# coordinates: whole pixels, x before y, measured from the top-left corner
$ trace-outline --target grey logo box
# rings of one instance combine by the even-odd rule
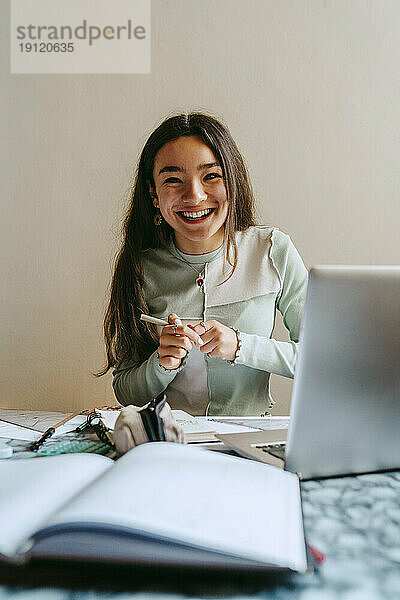
[[[55,74],[125,73],[134,74],[145,74],[151,72],[151,40],[150,36],[151,14],[150,0],[70,0],[66,1],[44,0],[11,0],[10,43],[11,73],[28,74],[50,73]]]

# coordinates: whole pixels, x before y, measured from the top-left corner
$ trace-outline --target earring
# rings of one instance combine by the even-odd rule
[[[158,211],[155,215],[153,221],[154,219],[154,223],[156,226],[160,226],[162,222],[163,218],[160,212]]]

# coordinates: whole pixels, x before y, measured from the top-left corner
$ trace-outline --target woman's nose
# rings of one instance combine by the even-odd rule
[[[207,197],[206,193],[201,182],[195,179],[187,182],[187,184],[184,191],[183,200],[191,202],[199,202],[204,201]]]

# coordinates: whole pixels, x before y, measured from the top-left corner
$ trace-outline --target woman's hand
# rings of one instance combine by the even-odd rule
[[[187,326],[183,326],[182,322],[176,314],[173,313],[169,315],[168,320],[171,324],[163,327],[159,342],[158,354],[160,365],[169,370],[173,370],[179,368],[183,359],[192,348],[194,343],[201,346],[202,341],[200,336],[192,329]]]
[[[233,329],[224,325],[217,321],[213,320],[200,323],[194,327],[194,331],[200,335],[203,342],[203,344],[200,348],[201,352],[207,353],[211,358],[218,358],[229,361],[234,360],[238,346],[238,341],[236,333]]]

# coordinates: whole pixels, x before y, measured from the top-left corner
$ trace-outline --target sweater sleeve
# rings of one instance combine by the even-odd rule
[[[278,295],[276,304],[283,317],[284,323],[289,332],[291,341],[285,342],[239,331],[240,346],[235,363],[291,378],[293,379],[297,355],[297,344],[299,337],[301,320],[305,301],[308,277],[307,271],[301,258],[289,236],[278,230],[273,230],[270,256],[272,263],[278,274],[280,281],[280,291]]]
[[[132,404],[138,406],[142,406],[157,396],[166,389],[169,383],[175,378],[176,374],[184,368],[186,360],[184,359],[181,365],[178,369],[168,370],[159,364],[157,349],[151,354],[149,358],[138,365],[135,361],[122,361],[113,372],[113,387],[115,395],[119,403],[126,406]]]

